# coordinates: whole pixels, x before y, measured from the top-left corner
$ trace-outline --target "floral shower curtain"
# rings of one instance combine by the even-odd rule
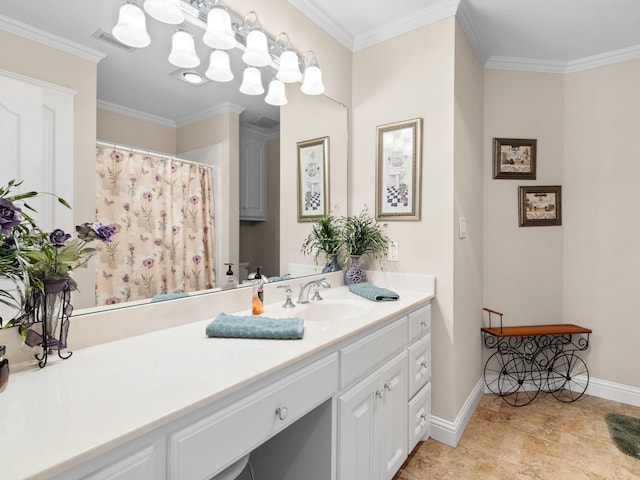
[[[97,145],[97,220],[113,227],[115,234],[111,243],[99,245],[96,272],[96,305],[112,304],[153,297],[154,295],[187,292],[215,287],[214,203],[212,169],[206,166],[120,148]]]

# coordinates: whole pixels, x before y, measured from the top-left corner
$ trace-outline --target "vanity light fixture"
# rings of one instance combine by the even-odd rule
[[[230,58],[228,53],[223,50],[214,50],[210,55],[210,60],[209,67],[206,72],[205,75],[212,80],[220,82],[226,82],[231,81],[234,77],[230,67]]]
[[[161,22],[169,24],[180,24],[184,22],[184,14],[180,6],[180,0],[145,0],[143,7],[146,12],[155,19]]]
[[[305,64],[304,79],[301,88],[302,92],[309,95],[318,95],[324,92],[325,88],[322,82],[322,73],[318,65],[317,60],[313,51],[310,51],[305,54]],[[310,55],[311,56],[311,60],[307,62],[306,58]]]
[[[137,48],[144,48],[150,44],[150,38],[146,29],[146,20],[143,10],[132,0],[125,0],[119,11],[118,21],[112,32],[116,39],[125,44]]]
[[[272,60],[268,48],[267,38],[263,30],[257,15],[255,11],[250,11],[245,17],[242,24],[250,26],[246,39],[246,50],[242,56],[242,59],[247,65],[255,67],[264,67],[270,65]],[[254,17],[253,23],[249,24],[247,23],[247,19],[252,16]]]
[[[257,67],[247,66],[243,72],[243,79],[239,91],[247,95],[260,95],[264,93],[264,88],[262,83],[260,70]]]
[[[275,78],[270,82],[267,94],[265,98],[265,102],[271,105],[278,106],[284,105],[288,103],[286,96],[284,83],[280,79]]]
[[[172,37],[172,49],[169,55],[168,59],[170,63],[178,67],[185,68],[194,68],[200,65],[200,60],[196,54],[193,36],[187,31],[186,27],[182,24],[178,28]]]
[[[143,9],[138,5],[137,0],[123,0],[117,23],[111,32],[121,44],[136,48],[148,47],[151,40],[147,32],[145,12],[155,19],[164,23],[179,25],[172,38],[172,47],[168,57],[170,63],[183,69],[192,69],[201,64],[196,52],[194,40],[183,21],[204,29],[203,43],[214,49],[210,54],[206,78],[198,72],[190,71],[174,76],[193,84],[203,84],[209,79],[220,82],[230,82],[234,77],[230,65],[230,57],[227,51],[236,48],[243,49],[242,59],[245,64],[240,91],[248,95],[261,95],[265,92],[259,68],[270,67],[276,70],[275,78],[270,82],[265,101],[273,105],[283,105],[287,103],[285,83],[302,82],[301,91],[309,96],[323,94],[325,88],[322,82],[322,74],[314,53],[310,50],[303,56],[295,50],[287,34],[283,31],[275,39],[264,31],[256,12],[251,10],[243,19],[236,13],[220,5],[218,0],[144,0]]]

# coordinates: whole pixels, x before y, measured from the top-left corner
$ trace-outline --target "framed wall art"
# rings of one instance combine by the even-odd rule
[[[561,186],[519,186],[519,226],[523,227],[528,226],[543,226],[562,225],[562,209]]]
[[[297,143],[298,159],[298,221],[313,221],[328,213],[329,197],[329,137],[322,137]]]
[[[421,179],[422,127],[422,119],[418,118],[401,122],[379,126],[377,128],[376,199],[376,218],[387,220],[420,220]]]
[[[536,161],[537,139],[521,139],[493,138],[493,179],[523,179],[536,180]]]

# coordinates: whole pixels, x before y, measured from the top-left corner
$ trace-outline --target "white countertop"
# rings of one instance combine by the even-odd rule
[[[327,303],[346,300],[359,306],[359,313],[347,320],[329,319],[322,321],[305,320],[304,338],[300,340],[264,340],[207,338],[204,331],[209,319],[74,351],[71,358],[62,361],[52,354],[45,369],[12,373],[7,389],[0,395],[0,477],[13,480],[48,477],[80,463],[196,409],[241,389],[267,376],[346,339],[402,311],[406,311],[433,297],[433,292],[394,288],[400,295],[400,301],[375,303],[351,294],[345,286],[321,291]],[[304,316],[304,309],[314,309],[314,304],[284,311],[279,303],[266,305],[264,316]]]

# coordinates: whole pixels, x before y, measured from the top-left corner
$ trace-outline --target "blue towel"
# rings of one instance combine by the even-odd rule
[[[175,292],[177,293],[158,294],[152,297],[151,302],[157,302],[174,299],[179,298],[183,298],[189,296],[189,294],[188,293],[180,292]]]
[[[348,286],[349,290],[353,293],[370,300],[378,302],[383,301],[393,301],[399,299],[399,295],[393,291],[382,287],[378,287],[367,282],[363,282],[361,283],[355,283]]]
[[[243,338],[274,339],[299,339],[303,337],[304,330],[303,319],[295,317],[281,318],[273,318],[257,316],[237,316],[220,313],[206,328],[206,335],[210,337]]]
[[[291,276],[290,274],[286,274],[281,276],[276,276],[270,277],[268,278],[268,282],[275,282],[280,281],[287,280],[291,278]]]

